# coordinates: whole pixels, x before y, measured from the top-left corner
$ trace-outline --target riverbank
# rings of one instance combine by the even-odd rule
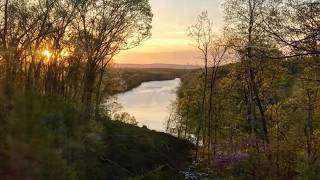
[[[125,87],[120,90],[119,90],[115,93],[122,93],[133,89],[139,87],[142,83],[147,82],[154,81],[158,81],[173,80],[177,78],[181,78],[186,74],[196,70],[185,69],[164,69],[158,68],[160,69],[146,68],[145,69],[139,68],[135,68],[137,69],[131,68],[121,68],[123,69],[119,69],[119,72],[121,77],[125,84]]]

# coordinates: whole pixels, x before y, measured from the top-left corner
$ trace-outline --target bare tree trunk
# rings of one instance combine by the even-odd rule
[[[256,117],[255,112],[256,112],[254,100],[253,82],[252,77],[250,74],[250,70],[247,72],[249,77],[247,79],[247,98],[248,98],[247,103],[247,115],[248,121],[250,124],[250,132],[252,136],[254,136],[256,131]]]
[[[96,77],[95,67],[90,63],[91,61],[89,60],[88,64],[87,64],[85,76],[84,87],[82,99],[82,102],[84,106],[85,110],[85,114],[86,118],[91,119],[93,106],[92,101],[94,89],[94,86],[96,79],[95,75]]]
[[[187,112],[185,126],[185,136],[184,134],[185,137],[183,138],[188,139],[187,136],[189,133],[188,131],[189,127],[189,112],[190,106],[189,108],[189,103],[187,105]],[[190,103],[189,97],[190,97],[188,94],[188,103],[189,101]]]
[[[5,96],[8,103],[11,99],[12,93],[13,88],[12,90],[11,73],[11,52],[9,51],[8,42],[8,38],[7,40],[8,34],[8,10],[9,2],[10,1],[6,0],[4,6],[4,25],[3,34],[2,38],[4,55],[5,63],[5,85],[4,90]]]
[[[276,159],[277,171],[277,175],[280,175],[280,127],[279,118],[276,117],[276,144],[277,142],[276,147]],[[274,111],[276,111],[276,115],[278,114],[277,109]],[[273,112],[273,110],[271,115],[272,117]],[[273,119],[273,117],[270,118]]]
[[[310,166],[312,160],[313,138],[314,134],[313,125],[313,112],[312,95],[312,90],[308,89],[307,91],[308,103],[308,113],[307,122],[305,130],[305,133],[307,141],[307,146],[308,162]]]
[[[210,93],[209,98],[208,121],[208,130],[209,146],[208,150],[209,149],[208,157],[209,159],[211,158],[212,142],[212,122],[213,104],[213,94],[216,78],[218,72],[219,64],[212,67],[212,70],[210,84]],[[214,126],[214,130],[216,125],[217,125],[215,121]],[[214,149],[214,156],[216,152]],[[215,142],[214,145],[215,146]],[[215,149],[215,147],[213,148]]]
[[[201,117],[202,117],[198,124],[197,133],[196,148],[196,152],[195,156],[197,161],[199,157],[199,149],[200,137],[201,129],[203,133],[203,137],[204,139],[205,131],[203,127],[202,127],[205,122],[206,118],[205,117],[205,110],[206,92],[207,85],[208,67],[208,47],[206,47],[205,52],[205,66],[204,81],[203,94],[201,108]],[[206,142],[202,142],[204,146],[205,143]]]
[[[5,162],[0,164],[0,169],[4,169],[6,164],[7,159],[8,161],[8,156],[6,155],[7,145],[6,139],[7,133],[6,135],[7,130],[6,123],[7,125],[7,120],[6,120],[8,113],[8,106],[10,106],[10,100],[11,98],[9,92],[10,94],[10,85],[9,83],[10,69],[9,65],[10,61],[7,50],[8,50],[7,43],[8,20],[8,0],[6,0],[4,6],[4,26],[2,40],[3,44],[4,58],[6,64],[5,65],[5,75],[4,84],[5,86],[3,90],[4,90],[4,97],[5,95],[4,103],[0,103],[0,141],[4,143],[0,143],[0,161]]]
[[[248,75],[247,79],[248,87],[248,109],[249,109],[248,113],[249,113],[247,117],[248,117],[251,125],[251,135],[255,135],[256,123],[256,103],[258,107],[261,117],[261,121],[263,128],[263,138],[265,142],[269,143],[268,132],[263,106],[259,96],[259,92],[255,81],[255,75],[252,62],[253,62],[253,47],[254,45],[253,40],[253,36],[255,16],[255,12],[257,7],[256,0],[250,0],[248,1],[249,5],[249,14],[248,35],[248,40],[247,51],[248,63],[246,63],[246,67]]]
[[[100,104],[102,100],[102,96],[103,96],[101,93],[101,89],[103,78],[105,71],[105,67],[101,69],[99,74],[99,78],[97,84],[95,104],[95,117],[98,117],[100,112]]]
[[[263,135],[264,135],[263,137],[265,142],[268,144],[270,143],[268,135],[268,129],[265,115],[265,111],[263,107],[259,96],[257,90],[255,91],[256,93],[255,97],[260,113],[262,126],[263,128]]]
[[[253,136],[255,133],[256,124],[255,111],[254,94],[254,90],[253,85],[255,80],[252,68],[252,62],[253,58],[252,49],[253,43],[252,39],[253,35],[254,19],[254,15],[255,7],[252,1],[250,0],[249,1],[249,15],[248,34],[247,54],[248,59],[246,60],[248,61],[246,64],[247,81],[248,85],[248,113],[251,113],[246,117],[248,117],[250,122],[251,128],[251,135]]]

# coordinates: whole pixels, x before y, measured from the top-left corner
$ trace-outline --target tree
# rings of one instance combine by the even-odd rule
[[[244,74],[243,79],[245,86],[247,109],[247,120],[250,125],[250,131],[253,136],[257,132],[256,125],[257,125],[256,108],[258,108],[262,125],[263,139],[269,144],[267,125],[265,115],[265,111],[261,100],[259,96],[259,91],[256,80],[256,70],[254,65],[258,55],[257,53],[262,49],[269,49],[270,45],[262,42],[269,42],[265,40],[267,37],[263,29],[260,25],[264,22],[265,4],[265,0],[243,0],[239,1],[231,0],[227,0],[225,3],[225,11],[227,15],[226,19],[228,23],[226,28],[227,32],[238,35],[232,36],[231,37],[234,42],[232,46],[239,54],[241,64],[242,63],[244,70]]]
[[[289,57],[306,56],[319,56],[320,52],[319,49],[320,33],[319,26],[319,22],[320,14],[319,16],[320,5],[320,1],[304,0],[282,0],[276,2],[270,1],[269,6],[269,12],[265,14],[265,20],[264,22],[265,30],[273,37],[286,53],[286,56],[281,58]]]
[[[103,72],[108,64],[115,54],[122,50],[131,48],[139,45],[141,41],[149,37],[151,27],[152,15],[150,6],[147,0],[96,0],[92,1],[81,1],[78,6],[78,11],[79,15],[75,21],[74,25],[77,36],[77,48],[81,48],[83,51],[83,55],[86,61],[83,90],[82,101],[86,108],[86,113],[90,115],[92,111],[94,87],[96,87],[98,72]],[[101,78],[100,79],[97,87],[100,88]]]
[[[213,155],[216,155],[216,142],[217,136],[218,122],[217,118],[214,118],[216,122],[212,122],[213,118],[213,108],[214,104],[213,99],[215,98],[214,96],[214,92],[216,84],[218,72],[221,65],[225,63],[226,57],[225,57],[228,50],[228,46],[226,45],[220,45],[223,44],[223,41],[215,40],[216,41],[213,45],[211,49],[211,75],[209,83],[210,83],[209,103],[208,114],[208,136],[209,140],[208,147],[209,151],[208,156],[209,154],[209,159],[211,159],[211,154],[213,150]],[[214,134],[214,136],[212,136],[212,135],[212,130]]]
[[[204,138],[205,130],[203,126],[206,122],[205,107],[205,102],[207,94],[207,89],[208,71],[209,55],[213,40],[213,35],[212,22],[209,18],[207,12],[203,12],[198,16],[197,23],[188,28],[190,38],[193,38],[196,47],[197,47],[201,54],[201,60],[202,58],[204,64],[203,83],[203,91],[202,95],[201,112],[202,116],[201,121],[199,118],[198,129],[196,135],[197,139],[196,144],[196,159],[198,159],[198,152],[200,139],[200,135],[201,131],[203,132],[203,136]],[[203,138],[203,143],[205,143],[204,140]]]

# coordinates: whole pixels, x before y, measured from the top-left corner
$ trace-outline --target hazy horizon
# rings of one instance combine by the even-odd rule
[[[203,11],[208,11],[210,17],[213,21],[215,30],[218,31],[223,27],[223,11],[222,4],[224,0],[201,0],[197,1],[193,0],[150,0],[151,7],[154,15],[153,22],[152,34],[151,38],[145,41],[139,46],[130,50],[121,52],[115,59],[115,63],[134,64],[151,64],[156,63],[189,65],[190,64],[198,64],[198,55],[196,50],[191,44],[191,40],[187,35],[187,28],[195,23],[197,16]]]

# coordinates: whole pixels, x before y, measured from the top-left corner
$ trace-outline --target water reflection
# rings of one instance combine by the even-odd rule
[[[124,107],[123,111],[127,112],[136,118],[140,126],[145,125],[149,128],[154,130],[161,131],[165,131],[165,123],[168,117],[170,112],[169,107],[172,101],[174,101],[176,97],[175,91],[180,84],[180,79],[176,78],[178,79],[166,81],[155,81],[143,83],[141,86],[125,93],[117,95],[117,101]]]

